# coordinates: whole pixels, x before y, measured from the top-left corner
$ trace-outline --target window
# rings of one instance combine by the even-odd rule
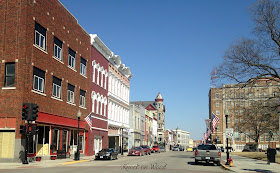
[[[253,98],[253,93],[249,93],[249,98],[253,99],[251,98]]]
[[[216,93],[216,99],[219,99],[220,98],[220,94],[218,93]]]
[[[264,92],[264,97],[268,98],[266,97],[268,97],[268,93],[266,92]]]
[[[238,115],[239,114],[239,110],[235,110],[235,115]]]
[[[236,93],[235,96],[235,98],[239,98],[239,93]]]
[[[6,63],[5,66],[5,82],[4,86],[7,87],[14,87],[15,85],[15,63]]]
[[[73,69],[75,69],[75,54],[76,54],[73,50],[69,48],[68,64],[69,67]]]
[[[44,93],[44,84],[45,76],[45,72],[39,69],[40,68],[33,67],[33,90],[43,93]]]
[[[260,137],[260,141],[263,142],[264,142],[264,135],[261,135]]]
[[[158,128],[161,128],[161,124],[158,124]]]
[[[220,110],[216,110],[216,115],[220,115]]]
[[[57,78],[58,77],[53,76],[53,87],[52,96],[57,98],[61,99],[61,79]]]
[[[161,114],[159,112],[158,114],[158,120],[162,119],[161,118]]]
[[[218,102],[216,102],[216,107],[220,107],[220,103]]]
[[[241,137],[241,141],[244,142],[245,142],[245,135],[242,135]]]
[[[220,141],[220,136],[217,136],[217,141]]]
[[[273,92],[273,97],[277,97],[277,95],[278,95],[276,91]]]
[[[68,84],[67,95],[67,102],[75,104],[74,103],[75,101],[74,100],[75,86],[74,86],[70,84]]]
[[[56,37],[54,37],[54,58],[55,56],[58,60],[62,61],[62,41],[61,41]]]
[[[227,101],[227,107],[230,107],[231,105],[230,101]]]
[[[229,94],[226,94],[226,99],[229,99]]]
[[[244,110],[240,110],[240,114],[243,115],[244,114]]]
[[[228,122],[230,122],[230,117],[228,117]]]
[[[244,93],[240,93],[240,98],[244,98]]]
[[[244,101],[241,101],[240,104],[240,106],[244,106]]]
[[[254,102],[255,101],[250,101],[249,104],[249,106],[253,106]]]
[[[259,93],[259,97],[260,99],[263,98],[263,94],[261,93]]]
[[[237,124],[239,122],[239,118],[236,118],[235,121]]]
[[[44,50],[46,50],[46,29],[36,22],[35,23],[35,45],[36,45],[43,49]]]
[[[235,106],[239,106],[239,102],[237,100],[235,103]]]
[[[86,76],[86,60],[82,58],[81,57],[80,70],[80,74],[83,74],[81,75]]]
[[[84,91],[80,89],[80,106],[85,108],[85,91]]]
[[[218,124],[216,127],[217,131],[220,131],[220,126]]]

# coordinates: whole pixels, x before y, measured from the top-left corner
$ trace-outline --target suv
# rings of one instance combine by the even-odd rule
[[[142,147],[144,151],[144,152],[147,156],[149,154],[150,155],[151,154],[151,150],[150,146],[146,145],[142,145],[139,147]]]

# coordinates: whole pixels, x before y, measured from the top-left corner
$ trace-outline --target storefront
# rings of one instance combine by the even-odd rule
[[[80,152],[82,155],[85,154],[85,138],[86,134],[85,127],[85,121],[80,121],[80,128],[79,135],[77,128],[78,124],[78,120],[72,119],[65,117],[53,115],[45,113],[39,113],[39,118],[36,120],[36,124],[32,124],[31,126],[37,126],[38,132],[37,134],[30,136],[32,140],[29,140],[29,152],[28,156],[30,157],[34,156],[39,157],[46,159],[56,159],[68,157],[73,157],[75,152],[77,151],[78,141],[80,142]]]

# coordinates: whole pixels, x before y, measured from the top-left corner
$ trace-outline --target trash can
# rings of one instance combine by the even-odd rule
[[[80,152],[75,152],[74,156],[74,160],[80,160]]]
[[[275,161],[276,149],[270,148],[268,148],[267,151],[267,158],[270,163],[275,163]]]

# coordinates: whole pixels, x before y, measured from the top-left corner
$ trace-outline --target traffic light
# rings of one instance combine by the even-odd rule
[[[39,108],[37,104],[32,103],[31,106],[32,104],[32,110],[31,121],[36,121],[36,120],[38,117],[38,108]]]
[[[27,120],[28,118],[30,107],[30,103],[23,103],[22,108],[22,120]]]
[[[31,126],[31,135],[35,135],[38,134],[39,129],[38,126]]]
[[[26,126],[24,125],[20,125],[20,134],[26,134]]]

